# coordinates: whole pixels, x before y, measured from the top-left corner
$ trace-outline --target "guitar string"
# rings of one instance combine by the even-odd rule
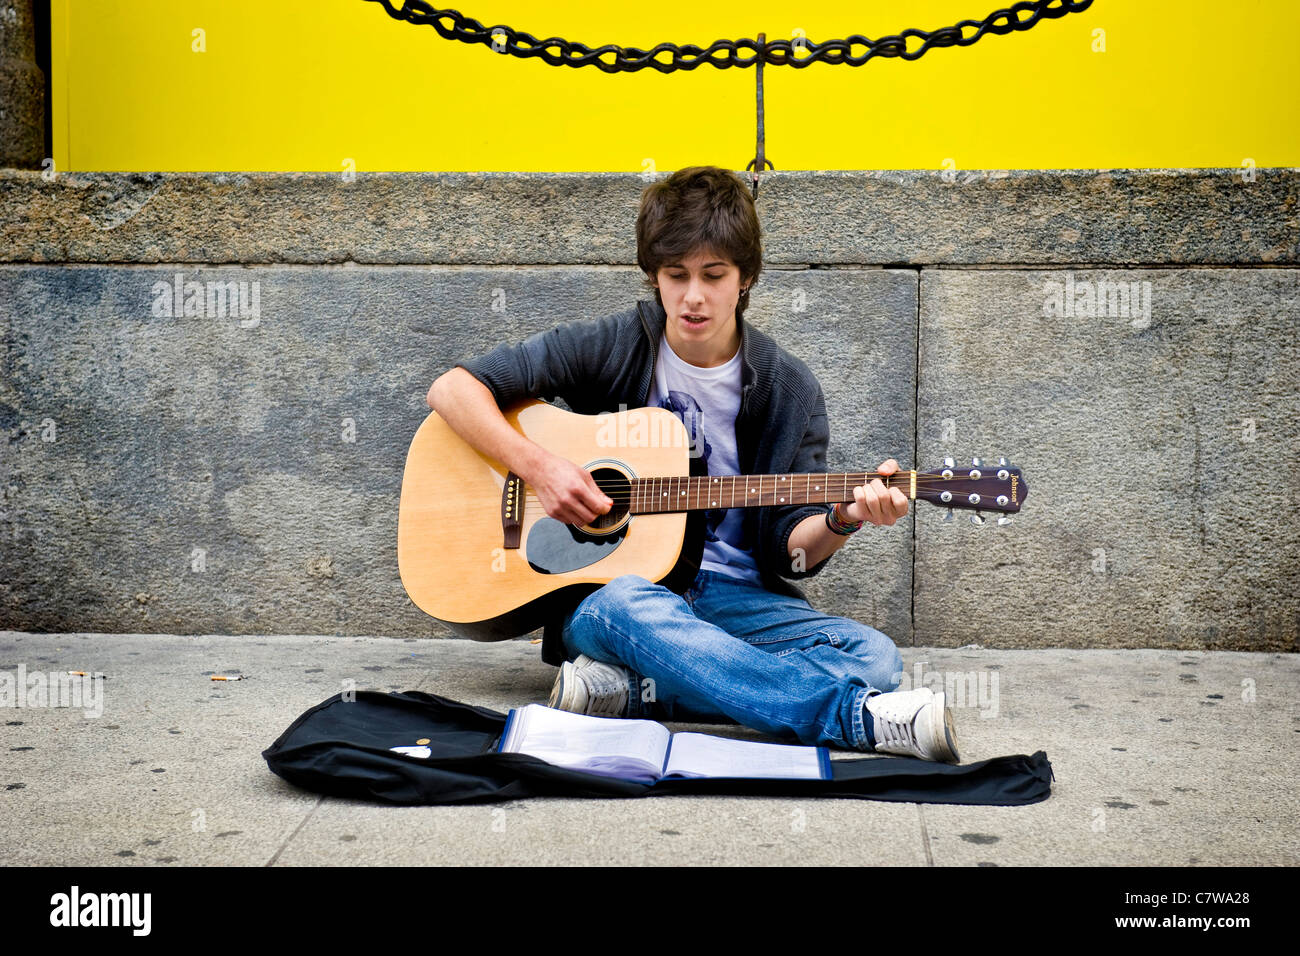
[[[628,482],[619,480],[606,480],[606,484],[596,481],[597,487],[616,503],[634,500],[647,494],[648,484],[642,484],[638,489],[627,492],[615,492],[611,489],[625,486]],[[966,476],[956,475],[950,480],[937,476],[917,475],[917,487],[929,489],[947,486],[954,482],[966,480],[1001,480],[992,477],[981,479],[970,479]],[[769,498],[776,493],[775,481],[770,488],[763,488],[766,480],[759,485],[760,489],[750,493]],[[796,480],[786,485],[792,490],[792,498],[807,493],[808,488],[798,489]],[[877,473],[866,473],[863,481],[854,481],[847,483],[854,487],[866,484],[866,478],[887,478]],[[525,484],[526,501],[541,502],[530,485]],[[893,482],[887,487],[900,488],[910,485],[910,477],[904,477]],[[770,480],[772,476],[706,476],[724,478],[761,478]],[[697,478],[705,476],[665,476],[664,480],[672,481],[684,478]],[[679,493],[678,497],[694,497],[698,492],[699,488],[689,490],[685,496]],[[730,492],[732,499],[736,496],[734,482]],[[649,483],[660,479],[639,479],[643,482]],[[827,498],[824,504],[833,500],[852,500]],[[848,473],[851,477],[864,473]],[[663,496],[661,490],[656,499]],[[831,486],[835,482],[824,482]],[[796,479],[803,476],[795,475]]]
[[[984,502],[976,505],[961,499],[955,499],[951,502],[929,502],[937,506],[996,513],[1017,514],[1020,510],[998,505],[994,502]],[[626,512],[634,516],[661,514],[678,514],[702,510],[714,510],[706,506],[657,509],[655,508],[628,508]],[[591,519],[592,523],[603,517],[607,517],[615,509],[611,508],[611,512],[598,513]],[[790,502],[791,506],[810,504],[831,504],[831,502],[797,502]],[[539,500],[531,500],[528,505],[534,505],[545,514],[545,509]],[[747,507],[762,507],[779,506],[774,504],[754,504]],[[747,506],[733,505],[734,509]],[[928,499],[916,499],[921,502]],[[722,510],[731,510],[725,506]],[[621,514],[617,516],[621,521]]]
[[[694,481],[709,479],[744,479],[756,481],[771,482],[775,478],[790,478],[792,484],[805,477],[831,479],[830,483],[846,478],[881,479],[889,478],[895,486],[910,484],[909,472],[898,472],[888,476],[877,473],[793,473],[773,475],[675,475],[650,477],[633,480],[643,484],[661,480],[674,481],[688,479]],[[956,473],[950,479],[931,473],[917,473],[917,483],[946,483],[965,480],[999,480],[995,474],[987,474],[978,479],[970,479],[968,475]],[[604,479],[604,485],[600,479],[593,479],[599,488],[614,487],[628,484],[628,479]],[[851,484],[862,484],[854,480]]]
[[[638,514],[655,513],[677,513],[694,510],[711,510],[716,507],[725,510],[733,508],[778,506],[778,502],[774,501],[751,503],[745,502],[735,503],[733,492],[731,504],[717,506],[697,505],[681,509],[666,509],[662,512],[648,507],[643,510],[637,510]],[[976,505],[958,496],[952,502],[931,502],[935,504],[994,511],[1001,510],[1006,506],[999,506],[992,497]],[[631,504],[641,498],[645,488],[638,492],[606,494],[613,502],[612,508],[627,506],[630,511]],[[953,481],[962,480],[962,476],[956,476],[952,479],[935,478],[927,481],[918,476],[917,489],[933,490],[948,485]],[[836,498],[797,500],[789,502],[790,505],[808,504],[829,504],[836,501],[847,502],[853,501],[852,497],[842,499]],[[544,509],[541,499],[534,493],[525,493],[525,501],[527,505],[534,505]],[[770,498],[775,494],[775,490],[770,491],[752,492],[762,498]],[[652,498],[647,498],[644,504],[661,501],[664,497],[662,493]],[[685,494],[678,494],[675,498],[694,498],[697,492],[692,491]],[[911,483],[905,480],[896,483],[889,487],[898,487]],[[796,489],[789,497],[798,499],[802,495]],[[914,500],[928,500],[919,496]],[[873,477],[884,477],[877,475]]]
[[[652,488],[662,496],[663,488],[654,489],[647,479],[646,483],[626,492],[617,489],[624,488],[625,483],[617,483],[605,485],[597,482],[597,487],[603,493],[617,501],[621,498],[637,498]],[[918,488],[944,488],[960,481],[1002,481],[999,479],[967,479],[967,477],[953,477],[953,479],[934,479],[928,480],[918,476],[917,483]],[[764,481],[762,490],[756,488],[748,494],[761,494],[765,498],[777,493],[777,485]],[[809,489],[799,487],[797,482],[783,485],[793,494],[809,494]],[[887,488],[895,488],[906,490],[911,481],[903,480],[887,484]],[[684,490],[693,496],[702,488],[697,485],[693,488],[683,489],[678,486],[673,486],[673,490],[680,493]],[[845,485],[854,488],[868,484],[864,481],[851,481]],[[737,493],[737,485],[733,485],[731,489],[723,490],[723,494],[730,494],[735,498]],[[525,485],[525,493],[536,496],[532,485]],[[832,488],[838,483],[823,483]],[[818,488],[815,493],[822,494],[822,489]],[[707,484],[703,488],[708,488]]]
[[[967,499],[955,498],[950,502],[937,502],[944,506],[976,507],[982,510],[997,510],[1002,507],[992,500],[984,501],[977,505],[970,503]],[[718,505],[717,509],[728,510],[733,508],[778,506],[782,503],[768,502],[765,503]],[[823,501],[791,501],[790,505],[808,505],[840,503],[851,503],[852,499],[835,499]],[[704,510],[715,510],[714,506],[698,505],[680,509],[664,509],[668,513],[675,513],[679,511]],[[529,497],[526,504],[543,507],[540,499]],[[637,513],[655,513],[656,508],[637,509]],[[615,501],[615,508],[623,502]],[[915,500],[926,501],[927,499],[919,498]]]

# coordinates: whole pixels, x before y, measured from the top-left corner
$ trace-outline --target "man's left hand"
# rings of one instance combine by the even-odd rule
[[[866,521],[878,526],[891,526],[908,512],[909,504],[908,498],[896,487],[887,488],[879,478],[874,478],[868,485],[854,487],[854,502],[839,504],[839,514],[847,521]],[[877,471],[880,475],[889,476],[901,470],[899,464],[892,458],[879,465]]]

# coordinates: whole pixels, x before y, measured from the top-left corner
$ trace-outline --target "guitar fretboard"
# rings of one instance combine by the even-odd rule
[[[718,508],[723,509],[853,501],[853,488],[878,478],[888,487],[900,487],[909,498],[914,498],[914,471],[900,471],[887,477],[872,473],[815,473],[807,474],[686,476],[636,479],[630,482],[630,513],[664,513]]]

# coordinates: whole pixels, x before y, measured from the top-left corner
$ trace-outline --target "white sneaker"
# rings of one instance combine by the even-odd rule
[[[597,661],[584,654],[574,661],[562,663],[551,693],[548,706],[564,711],[594,716],[617,718],[624,717],[627,710],[630,673],[620,666]]]
[[[928,760],[957,763],[959,759],[951,712],[947,706],[944,692],[937,692],[924,688],[872,695],[865,703],[866,717],[871,718],[876,751],[913,756]]]

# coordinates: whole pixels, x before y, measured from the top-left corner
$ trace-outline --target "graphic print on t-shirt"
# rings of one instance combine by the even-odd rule
[[[646,399],[646,405],[668,409],[682,422],[690,444],[691,455],[703,457],[706,473],[710,475],[736,475],[740,472],[735,431],[735,423],[741,403],[742,362],[740,350],[728,361],[713,367],[694,366],[674,353],[665,336],[661,340],[650,391]],[[705,509],[705,539],[701,567],[755,583],[761,579],[754,556],[753,522],[746,522],[746,512],[741,508]]]
[[[670,389],[667,397],[660,400],[659,407],[670,410],[683,422],[689,438],[692,458],[701,454],[707,470],[711,448],[703,429],[703,409],[693,396],[683,391]],[[706,542],[713,542],[718,540],[716,529],[726,515],[726,509],[711,509],[706,512]]]

